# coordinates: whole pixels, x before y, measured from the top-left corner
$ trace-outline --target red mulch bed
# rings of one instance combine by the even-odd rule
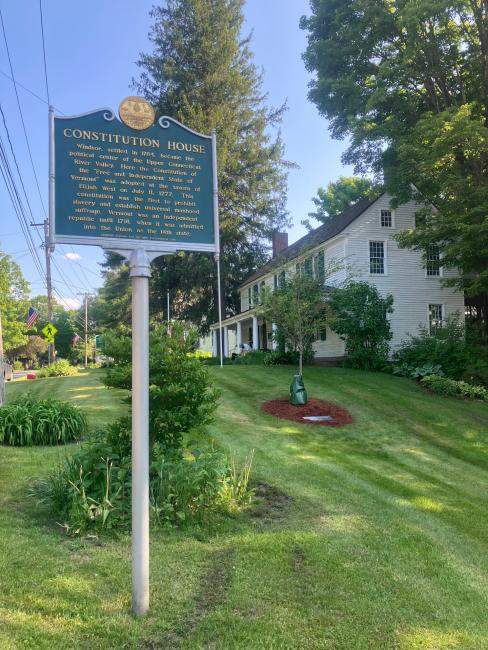
[[[289,402],[289,398],[285,397],[268,401],[261,405],[263,411],[278,418],[290,420],[306,424],[326,426],[343,426],[353,422],[353,418],[347,410],[334,404],[320,399],[310,398],[305,406],[294,406]],[[319,416],[322,415],[330,415],[333,419],[329,421],[315,422],[302,419],[305,416]]]

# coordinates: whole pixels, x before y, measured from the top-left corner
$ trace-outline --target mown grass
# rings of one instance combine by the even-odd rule
[[[488,535],[486,501],[488,482],[488,405],[430,396],[407,379],[340,369],[307,368],[305,377],[309,395],[338,402],[350,410],[355,422],[341,430],[280,421],[259,411],[263,400],[286,394],[292,369],[233,366],[211,369],[224,397],[209,434],[241,459],[255,448],[254,475],[261,483],[255,511],[210,530],[152,534],[152,611],[144,621],[134,621],[130,615],[130,540],[70,539],[24,496],[31,477],[46,473],[64,449],[0,449],[0,648],[204,648],[488,648]],[[82,377],[36,381],[9,386],[9,395],[24,389],[52,390],[86,405],[93,424],[120,414],[119,396],[98,387],[98,373],[89,372]]]

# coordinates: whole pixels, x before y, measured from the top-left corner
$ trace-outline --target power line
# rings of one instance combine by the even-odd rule
[[[39,6],[40,20],[43,52],[44,72],[46,89],[46,93],[48,105],[50,105],[50,98],[48,80],[47,69],[46,52],[44,31],[43,18],[42,4],[42,0],[39,0]]]
[[[0,70],[0,74],[7,78],[14,84],[18,86],[46,105],[49,106],[48,102],[43,98],[39,95],[21,83],[19,81],[15,80],[9,75],[2,70]],[[64,115],[66,114],[57,107],[53,105],[53,106],[59,114]]]
[[[2,12],[0,11],[0,17],[1,25],[12,77],[20,117],[31,164],[41,204],[46,219],[47,215],[38,179],[33,160],[28,136],[16,84],[12,61],[10,54]],[[35,220],[25,187],[7,126],[4,114],[2,109],[2,116],[7,134],[11,150],[27,203],[32,220]],[[43,47],[44,63],[44,72],[48,102],[50,101],[47,71],[46,53],[42,13],[42,0],[40,0],[41,31]],[[70,291],[70,289],[65,277],[63,275],[63,280]],[[37,235],[42,243],[42,238],[36,230]],[[61,276],[60,268],[56,265],[56,267]],[[79,282],[80,280],[79,276],[75,274]]]
[[[26,128],[18,92],[16,84],[14,83],[14,88],[21,121],[29,156],[35,180],[41,204],[45,216],[47,219],[47,215],[37,175],[34,164]],[[4,40],[12,78],[15,82],[15,77],[6,34],[5,26],[2,13],[0,8],[0,19],[2,30]]]
[[[0,135],[0,169],[15,213],[25,240],[30,251],[35,265],[41,277],[43,277],[44,273],[34,241],[30,232],[22,201],[12,172],[3,141]],[[0,110],[2,114],[4,126],[9,137],[8,129],[1,105]],[[16,164],[19,175],[20,171]],[[14,157],[13,147],[11,147]],[[20,175],[21,183],[22,179]]]

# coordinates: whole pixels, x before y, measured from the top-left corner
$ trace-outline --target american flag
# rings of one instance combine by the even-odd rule
[[[39,312],[34,308],[30,306],[26,320],[26,323],[29,328],[33,327],[39,316]]]
[[[78,342],[81,338],[78,334],[75,334],[72,339],[71,344],[72,347],[74,347]]]

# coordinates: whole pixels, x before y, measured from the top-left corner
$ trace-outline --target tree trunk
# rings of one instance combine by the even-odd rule
[[[303,364],[303,354],[301,348],[299,351],[299,375],[302,376]]]

